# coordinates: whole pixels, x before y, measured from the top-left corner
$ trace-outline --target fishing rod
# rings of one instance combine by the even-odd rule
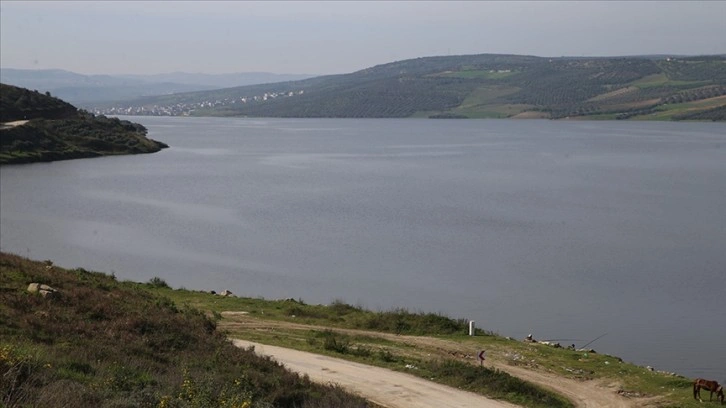
[[[588,343],[581,347],[583,349],[587,347],[589,345],[593,343],[599,339],[608,334],[606,333],[604,333]]]

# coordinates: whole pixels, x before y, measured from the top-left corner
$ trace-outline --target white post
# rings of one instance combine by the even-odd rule
[[[475,334],[475,321],[471,321],[470,319],[469,324],[469,336],[474,336]]]

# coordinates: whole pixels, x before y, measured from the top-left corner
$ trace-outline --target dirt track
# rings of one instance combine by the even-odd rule
[[[550,373],[514,366],[501,362],[493,361],[489,359],[488,365],[535,384],[554,391],[569,398],[579,408],[598,408],[602,407],[625,408],[647,407],[658,402],[651,399],[629,399],[617,394],[617,384],[608,385],[595,381],[580,381],[561,377]],[[467,348],[460,343],[428,337],[412,336],[401,336],[392,334],[348,329],[333,329],[339,332],[384,338],[389,340],[437,350],[451,355],[462,354]],[[223,320],[222,326],[230,329],[268,330],[277,328],[299,330],[322,330],[327,328],[322,327],[277,321],[265,321],[252,318],[246,315],[234,313],[222,313],[228,318]],[[427,406],[405,401],[403,405],[391,405],[379,403],[387,407],[400,407]],[[321,380],[335,382],[347,388],[352,389],[333,376]],[[354,377],[353,380],[362,380],[366,377]],[[340,360],[347,364],[352,365],[357,363]],[[364,395],[370,400],[378,403],[374,398]],[[320,358],[328,358],[323,356],[314,355]],[[266,349],[272,346],[260,346]],[[448,406],[446,405],[432,405],[436,406]],[[312,379],[318,380],[311,375]],[[425,382],[430,385],[434,383]]]
[[[517,406],[511,404],[485,398],[476,394],[459,390],[422,379],[414,376],[385,369],[320,355],[284,348],[239,340],[232,340],[236,346],[246,348],[254,345],[256,353],[271,356],[291,370],[307,375],[314,381],[324,383],[335,383],[350,391],[363,397],[376,404],[389,408],[407,408],[411,407],[426,408],[463,408],[467,407],[488,408],[509,408]]]

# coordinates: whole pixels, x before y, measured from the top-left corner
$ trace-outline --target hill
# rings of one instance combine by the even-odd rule
[[[655,57],[553,58],[514,55],[483,54],[475,55],[420,58],[384,64],[348,74],[324,76],[304,80],[144,98],[98,110],[108,114],[282,117],[375,117],[498,118],[519,117],[617,119],[675,119],[724,120],[723,108],[726,104],[726,56],[715,56],[664,58]]]
[[[272,360],[255,356],[253,351],[236,348],[215,328],[216,322],[195,309],[177,306],[167,298],[151,294],[146,288],[165,285],[158,278],[145,285],[117,281],[114,277],[81,269],[67,270],[53,266],[50,262],[36,262],[0,252],[0,396],[0,405],[7,407],[55,406],[92,407],[201,407],[288,408],[364,407],[371,406],[360,398],[348,394],[336,387],[319,385],[288,371]],[[51,287],[57,291],[45,296],[27,291],[30,283],[41,283]]]
[[[199,74],[178,72],[174,73],[147,75],[86,75],[58,69],[38,70],[3,68],[0,71],[0,82],[20,87],[39,90],[41,92],[50,92],[63,99],[81,107],[113,101],[131,100],[140,97],[206,90],[265,83],[305,79],[312,75],[278,74],[256,72],[225,74]]]
[[[152,153],[169,146],[146,137],[147,130],[142,125],[117,119],[94,115],[88,112],[76,109],[73,105],[49,95],[0,83],[0,123],[0,160],[0,164],[23,163],[42,161],[49,161],[123,154]]]

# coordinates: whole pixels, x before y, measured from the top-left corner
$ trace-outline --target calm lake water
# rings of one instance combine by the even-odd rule
[[[658,369],[726,381],[726,128],[723,124],[474,120],[306,120],[134,117],[150,129],[150,136],[173,147],[156,154],[1,167],[0,176],[1,250],[66,266],[113,272],[120,279],[145,281],[157,275],[176,287],[220,291],[226,288],[241,296],[301,299],[309,303],[328,303],[336,298],[373,309],[400,307],[474,319],[479,327],[517,338],[556,339],[579,346],[605,334],[589,347]]]

